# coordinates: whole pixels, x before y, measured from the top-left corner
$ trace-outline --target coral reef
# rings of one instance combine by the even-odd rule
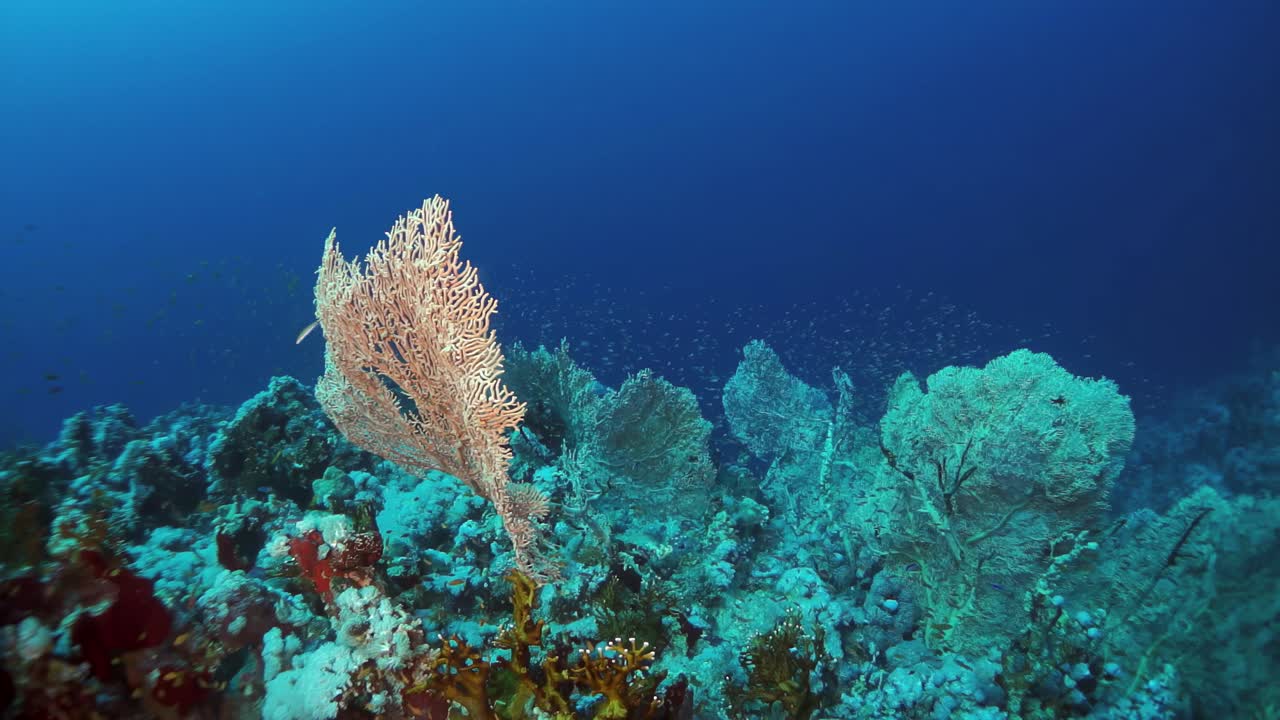
[[[460,259],[446,204],[431,202],[402,219],[370,257],[371,276],[328,245],[317,308],[331,347],[318,388],[281,376],[235,411],[191,404],[141,426],[121,406],[73,415],[49,445],[0,453],[0,711],[17,718],[173,718],[315,720],[488,718],[503,720],[767,718],[774,719],[1275,717],[1280,660],[1280,507],[1273,458],[1279,425],[1275,371],[1244,385],[1263,394],[1228,393],[1217,421],[1138,443],[1128,397],[1111,381],[1076,377],[1047,355],[1021,349],[977,367],[941,367],[924,382],[905,374],[890,388],[882,415],[869,418],[850,377],[836,367],[826,388],[804,382],[762,341],[751,342],[723,391],[723,437],[692,393],[645,369],[608,388],[572,358],[570,347],[507,350],[509,390],[500,377],[504,357],[487,325],[494,305]],[[440,325],[425,346],[419,332]],[[1126,456],[1141,460],[1126,476]]]

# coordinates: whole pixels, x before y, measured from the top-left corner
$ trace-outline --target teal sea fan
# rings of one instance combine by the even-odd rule
[[[885,466],[878,484],[892,495],[895,508],[881,542],[884,551],[919,565],[926,617],[924,638],[932,645],[961,651],[986,649],[1010,636],[1009,618],[1022,614],[1025,592],[1048,570],[1052,560],[1085,540],[1088,531],[1104,525],[1108,497],[1133,439],[1135,424],[1129,401],[1111,381],[1076,378],[1045,355],[1021,349],[978,368],[948,367],[929,377],[924,388],[908,373],[893,386],[880,430]]]
[[[1105,651],[1108,658],[1130,669],[1126,682],[1134,690],[1168,664],[1176,667],[1197,707],[1207,716],[1235,715],[1241,707],[1260,707],[1280,703],[1280,693],[1272,679],[1280,646],[1273,628],[1280,613],[1280,569],[1267,561],[1280,550],[1280,498],[1225,494],[1204,486],[1161,514],[1141,510],[1124,517],[1104,544],[1099,571],[1086,578],[1087,594],[1108,608]]]
[[[926,391],[910,373],[901,376],[891,391],[882,427],[884,445],[899,456],[901,466],[927,469],[944,462],[954,471],[965,445],[973,444],[966,461],[981,469],[969,479],[969,491],[986,499],[997,493],[1015,499],[1031,494],[1034,503],[1059,508],[1083,504],[1093,505],[1105,503],[1134,437],[1135,421],[1129,402],[1113,382],[1075,377],[1044,353],[1019,350],[989,362],[984,368],[948,367],[928,377]]]
[[[753,340],[743,348],[743,359],[723,389],[723,405],[726,419],[734,436],[756,457],[769,460],[794,449],[814,450],[819,446],[832,415],[831,403],[821,391],[806,384],[786,370],[776,352],[761,340]]]
[[[679,516],[693,520],[702,517],[709,507],[710,494],[716,471],[710,456],[711,423],[703,417],[693,391],[675,385],[645,369],[627,378],[618,389],[605,392],[591,407],[587,421],[590,431],[579,443],[575,459],[579,472],[595,479],[589,482],[605,490],[596,506],[600,511],[620,511],[628,516],[628,524],[635,526]],[[681,499],[676,510],[669,504],[677,498]]]
[[[601,400],[603,387],[590,372],[574,361],[569,352],[569,343],[564,339],[554,352],[542,346],[530,351],[520,342],[515,343],[506,351],[504,380],[516,395],[528,403],[523,427],[534,434],[553,451],[576,450],[590,434],[595,407]]]

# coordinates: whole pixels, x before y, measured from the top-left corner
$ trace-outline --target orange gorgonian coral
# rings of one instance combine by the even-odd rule
[[[502,382],[503,355],[489,324],[498,304],[480,284],[475,267],[459,259],[461,240],[455,232],[447,200],[436,196],[397,221],[385,238],[368,253],[363,268],[358,260],[345,261],[332,232],[327,240],[315,290],[317,318],[326,338],[326,368],[315,389],[322,407],[349,441],[413,472],[439,469],[456,477],[494,504],[514,545],[518,568],[533,577],[545,577],[547,570],[537,557],[535,521],[547,512],[546,498],[527,485],[510,486],[507,467],[511,456],[506,433],[520,424],[526,408]]]

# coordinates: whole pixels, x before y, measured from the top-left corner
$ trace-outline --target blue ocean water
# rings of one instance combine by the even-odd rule
[[[0,558],[0,704],[14,717],[270,717],[448,717],[450,712],[509,717],[1274,717],[1280,698],[1265,682],[1276,671],[1280,463],[1280,65],[1275,52],[1280,6],[1262,2],[1050,3],[125,3],[7,0],[0,7],[0,483],[6,550]],[[485,412],[442,426],[441,386],[375,360],[449,344],[422,300],[410,314],[350,320],[351,306],[317,302],[317,271],[332,227],[347,258],[364,255],[399,218],[438,194],[449,201],[462,252],[499,306],[493,324],[523,416],[489,446],[455,432]],[[539,581],[538,631],[512,618],[512,566]],[[471,647],[490,681],[443,687],[451,651]],[[533,533],[541,562],[527,567],[512,545]],[[367,371],[398,407],[348,384]],[[528,685],[511,679],[535,635]],[[330,354],[332,393],[315,395]],[[613,637],[651,642],[651,659]]]

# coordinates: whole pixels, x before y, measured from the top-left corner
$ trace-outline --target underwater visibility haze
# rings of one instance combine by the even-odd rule
[[[0,718],[398,719],[1280,719],[1280,54],[1280,4],[1259,2],[300,3],[8,0],[0,4],[0,677]]]

